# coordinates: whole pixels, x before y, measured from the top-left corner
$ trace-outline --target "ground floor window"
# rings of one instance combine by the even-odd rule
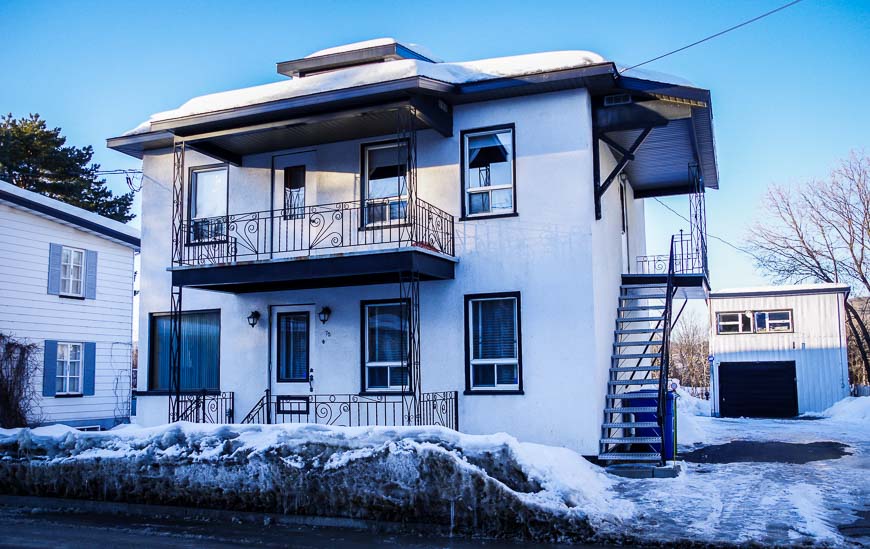
[[[189,311],[183,313],[181,325],[181,391],[219,390],[220,322],[220,311]],[[149,390],[170,390],[169,354],[171,327],[171,318],[169,314],[151,314],[150,326]]]
[[[466,352],[466,383],[468,391],[522,391],[522,375],[520,325],[520,296],[518,292],[492,294],[479,294],[466,296],[465,328],[468,345]]]
[[[363,302],[362,309],[363,337],[363,388],[367,391],[395,391],[409,388],[409,371],[407,366],[409,333],[408,327],[409,309],[407,301],[392,301],[388,302]]]
[[[77,395],[82,393],[82,358],[83,356],[81,343],[74,343],[58,342],[57,347],[56,388],[55,395]]]

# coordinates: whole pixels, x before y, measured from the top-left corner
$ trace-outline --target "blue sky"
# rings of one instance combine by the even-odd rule
[[[152,113],[176,107],[192,96],[276,81],[275,63],[339,44],[385,36],[425,45],[438,56],[453,61],[553,50],[587,49],[625,64],[638,63],[781,5],[785,0],[696,2],[692,0],[655,2],[644,1],[486,2],[423,1],[385,2],[286,1],[206,2],[199,1],[99,2],[20,1],[0,0],[0,21],[4,21],[0,63],[0,110],[19,116],[38,111],[53,126],[61,126],[73,145],[95,145],[95,160],[107,168],[139,168],[139,161],[105,148],[105,139],[135,126]],[[790,184],[823,176],[852,149],[870,149],[870,110],[861,99],[870,85],[870,1],[806,1],[735,32],[644,67],[680,75],[712,91],[721,188],[707,195],[709,232],[740,246],[756,218],[761,195],[770,183]],[[715,288],[765,283],[748,257],[711,238],[709,258]],[[682,224],[677,217],[654,203],[648,205],[649,252],[665,251],[666,237]],[[688,209],[685,196],[666,200],[680,212]],[[113,189],[124,190],[123,180],[114,177]]]

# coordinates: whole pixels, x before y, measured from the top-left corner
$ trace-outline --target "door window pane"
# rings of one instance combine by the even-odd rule
[[[302,218],[304,214],[305,198],[305,166],[292,166],[284,169],[284,206],[286,219],[297,219]]]
[[[282,313],[278,315],[277,337],[278,381],[307,381],[309,365],[309,312],[296,312],[294,313]]]

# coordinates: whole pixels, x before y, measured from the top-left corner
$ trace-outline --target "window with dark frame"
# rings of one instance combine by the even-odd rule
[[[785,333],[793,331],[792,310],[773,310],[767,311],[723,312],[717,313],[717,334],[748,334]]]
[[[518,293],[466,296],[466,330],[468,345],[466,352],[468,373],[467,371],[468,391],[497,391],[516,392],[521,390],[520,307]]]
[[[364,221],[365,226],[378,225],[388,225],[406,222],[408,201],[407,170],[408,149],[405,141],[363,145],[362,187],[363,191]]]
[[[364,339],[363,343],[364,369],[364,391],[399,391],[409,389],[409,372],[407,363],[409,338],[408,323],[409,318],[408,303],[404,301],[363,303]]]
[[[726,313],[717,313],[717,333],[722,334],[752,333],[752,315],[745,312],[728,312]]]
[[[220,311],[184,311],[181,325],[182,348],[181,375],[181,391],[219,391],[220,341]],[[170,314],[160,313],[150,315],[149,328],[149,370],[148,374],[150,391],[169,391],[169,350],[171,319]]]
[[[790,310],[779,310],[777,311],[758,311],[754,312],[755,328],[756,333],[793,332],[792,321],[792,315]]]
[[[296,312],[278,313],[277,318],[277,382],[307,382],[309,369],[310,313],[304,312]]]
[[[284,169],[284,207],[283,214],[285,219],[303,219],[305,210],[305,187],[306,169],[304,165],[288,167]]]
[[[189,243],[205,243],[225,240],[227,236],[227,215],[228,169],[225,165],[193,168],[190,173],[189,198]]]
[[[462,132],[464,193],[463,204],[465,217],[470,217],[511,214],[515,213],[515,170],[514,131],[513,127],[502,127],[494,129]]]

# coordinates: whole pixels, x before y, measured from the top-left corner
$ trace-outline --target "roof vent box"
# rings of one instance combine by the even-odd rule
[[[277,73],[291,77],[300,77],[357,66],[395,60],[412,59],[430,62],[435,61],[411,47],[402,44],[392,39],[377,39],[319,51],[304,58],[277,63]]]

